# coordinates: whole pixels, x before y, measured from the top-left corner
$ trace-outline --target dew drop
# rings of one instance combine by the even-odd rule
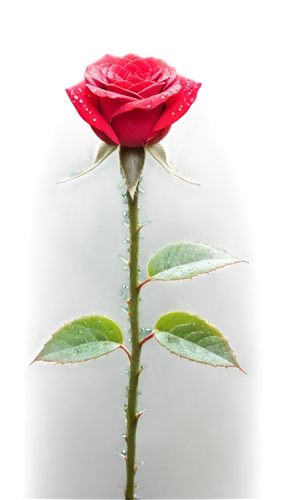
[[[81,99],[79,99],[79,103],[83,103],[83,100]]]
[[[175,112],[172,112],[172,115],[175,115]]]
[[[87,112],[89,108],[86,107],[86,110]]]
[[[90,114],[93,112],[89,111],[89,115]]]
[[[145,107],[150,108],[152,106],[149,104]]]
[[[74,99],[78,100],[76,99],[80,98],[76,95],[74,97]]]
[[[96,118],[93,118],[93,122],[96,122]]]

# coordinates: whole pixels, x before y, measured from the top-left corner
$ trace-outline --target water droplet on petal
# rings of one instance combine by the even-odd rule
[[[96,118],[93,118],[93,122],[96,122]]]
[[[81,99],[79,99],[79,103],[83,103],[83,100]]]
[[[74,97],[74,99],[78,100],[76,99],[80,98],[76,95]]]
[[[150,108],[152,106],[149,104],[145,107]]]

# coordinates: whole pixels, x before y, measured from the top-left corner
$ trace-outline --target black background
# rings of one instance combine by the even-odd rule
[[[248,373],[248,378],[239,373],[190,365],[171,356],[152,342],[145,347],[144,360],[150,367],[142,377],[141,409],[151,408],[151,413],[143,418],[139,428],[139,459],[150,462],[138,474],[140,488],[138,492],[142,498],[222,498],[253,499],[257,488],[258,450],[258,394],[255,390],[259,368],[254,321],[253,285],[248,271],[238,267],[190,282],[179,284],[157,284],[144,291],[142,307],[143,317],[142,326],[150,326],[161,313],[169,309],[184,308],[199,312],[223,329]],[[69,498],[78,499],[101,498],[122,498],[116,484],[124,485],[124,463],[114,452],[124,448],[120,432],[124,431],[124,419],[121,406],[125,399],[124,392],[126,363],[123,353],[115,352],[109,358],[71,367],[56,367],[38,364],[26,370],[28,406],[28,498],[38,499]],[[55,328],[72,317],[92,310],[112,316],[125,328],[128,322],[118,308],[123,305],[117,292],[128,279],[115,255],[125,252],[122,242],[127,233],[122,225],[122,196],[119,191],[113,162],[109,161],[102,172],[99,186],[90,187],[88,177],[64,187],[65,191],[50,190],[37,238],[37,256],[32,265],[27,355],[32,357]],[[143,182],[146,193],[141,202],[142,220],[157,221],[144,232],[142,267],[154,249],[171,240],[194,237],[214,244],[217,235],[217,245],[224,246],[223,215],[213,219],[212,207],[207,203],[203,212],[197,198],[190,202],[188,190],[181,188],[175,193],[174,181],[158,170],[151,175],[151,167]],[[207,112],[215,136],[220,138],[227,152],[234,152],[233,166],[240,169],[240,190],[248,193],[248,214],[256,216],[255,167],[248,165],[249,135],[253,124],[245,119],[245,111],[240,102],[248,96],[238,93],[239,73],[222,67],[208,71],[209,95],[201,98],[203,110]],[[47,58],[41,81],[41,100],[38,124],[41,160],[49,145],[54,125],[65,116],[62,97],[56,97],[55,90],[79,68],[79,55],[64,55],[56,53]],[[26,240],[26,259],[31,255],[31,229],[32,211],[27,226],[30,236]],[[185,62],[185,71],[190,71],[189,57],[177,51],[177,63]],[[174,53],[174,49],[161,48],[161,55]],[[39,176],[41,167],[31,172],[31,176]],[[207,219],[218,226],[206,227]]]

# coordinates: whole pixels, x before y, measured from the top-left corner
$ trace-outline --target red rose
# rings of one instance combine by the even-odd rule
[[[119,144],[123,146],[134,147],[157,143],[169,132],[171,125],[182,117],[188,110],[195,100],[201,84],[177,74],[175,69],[160,59],[156,59],[151,57],[145,58],[132,54],[128,54],[122,58],[108,54],[86,68],[84,79],[78,84],[65,90],[81,117],[90,125],[97,136],[107,143]]]

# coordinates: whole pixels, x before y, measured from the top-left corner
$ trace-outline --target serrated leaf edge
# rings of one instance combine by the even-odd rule
[[[36,361],[51,362],[55,363],[55,365],[59,364],[63,365],[64,364],[69,364],[80,363],[88,361],[109,354],[121,346],[122,343],[119,344],[115,343],[117,342],[108,341],[117,345],[118,346],[108,353],[104,353],[94,357],[88,358],[87,360],[71,361],[60,362],[60,361],[56,362],[55,360],[46,360],[39,357],[41,353],[45,347],[57,333],[65,327],[71,325],[74,321],[85,318],[88,318],[92,316],[97,317],[102,317],[109,320],[113,322],[119,327],[122,334],[122,341],[123,343],[124,339],[123,333],[121,329],[117,323],[106,315],[102,315],[94,314],[92,313],[87,316],[82,315],[82,316],[71,321],[63,324],[58,330],[51,335],[50,339],[45,342],[41,350],[35,358],[30,364],[30,366]]]
[[[149,275],[149,271],[148,269],[150,260],[155,256],[157,252],[169,246],[174,245],[181,243],[194,243],[223,252],[228,253],[226,250],[220,250],[220,248],[213,247],[213,246],[203,242],[194,240],[187,240],[183,239],[176,241],[172,241],[161,247],[157,248],[150,258],[147,263],[147,276],[150,281],[162,281],[166,282],[175,281],[180,281],[191,280],[202,274],[209,274],[219,270],[237,264],[249,264],[248,260],[240,259],[229,254],[229,256],[237,260],[228,264],[224,266],[220,266],[212,270],[212,271],[195,274],[189,278],[183,278],[171,279],[165,280],[155,279],[158,275],[164,272],[174,268],[183,266],[189,264],[183,264],[176,266],[170,267],[159,273],[155,274],[152,276]],[[205,258],[201,260],[206,260]],[[195,261],[198,262],[200,261]]]
[[[235,365],[231,365],[227,366],[218,364],[216,365],[212,363],[197,360],[193,360],[186,357],[187,356],[180,355],[172,351],[162,344],[157,337],[157,333],[166,333],[170,334],[170,332],[166,332],[162,330],[156,330],[154,334],[155,338],[158,343],[172,354],[173,354],[181,359],[182,358],[186,359],[189,361],[201,364],[212,366],[216,368],[218,367],[231,368],[237,368],[243,372],[243,373],[247,374],[241,367],[238,362],[234,351],[230,345],[229,341],[217,327],[216,325],[209,323],[209,321],[196,314],[192,313],[189,311],[171,311],[164,314],[157,320],[155,326],[161,317],[173,312],[183,313],[183,314],[187,313],[197,317],[198,318],[203,321],[208,325],[217,329],[221,335],[228,345],[233,356],[237,364]],[[187,322],[183,324],[188,324]],[[176,326],[181,326],[180,324]]]

